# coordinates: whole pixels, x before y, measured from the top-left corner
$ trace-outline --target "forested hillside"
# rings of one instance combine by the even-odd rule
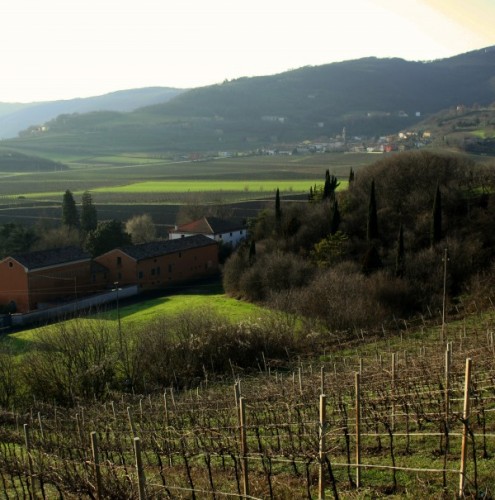
[[[286,204],[261,213],[252,223],[250,244],[238,252],[225,264],[224,287],[233,295],[267,303],[278,309],[302,315],[312,325],[321,321],[331,330],[355,330],[361,328],[377,328],[396,317],[408,317],[437,310],[442,307],[444,275],[446,282],[445,294],[452,308],[463,294],[477,292],[492,281],[491,267],[495,247],[494,230],[493,168],[461,158],[424,152],[394,155],[362,169],[356,176],[351,172],[349,190],[335,193],[337,179],[327,173],[328,191],[312,191],[310,204]],[[446,250],[448,261],[446,272],[443,264]]]
[[[48,123],[46,132],[33,138],[27,133],[21,139],[7,143],[14,147],[49,152],[60,148],[64,151],[122,150],[127,151],[216,151],[228,149],[247,150],[340,134],[345,126],[347,136],[378,136],[395,132],[409,127],[431,114],[452,106],[480,104],[487,105],[495,100],[495,92],[493,86],[495,51],[486,49],[447,59],[427,62],[414,62],[397,59],[368,58],[313,67],[306,67],[276,75],[250,78],[241,78],[215,85],[190,90],[163,104],[145,107],[130,113],[111,115],[107,113],[94,113],[89,116],[65,116]]]

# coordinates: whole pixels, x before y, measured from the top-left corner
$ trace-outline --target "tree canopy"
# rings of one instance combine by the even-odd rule
[[[68,188],[63,196],[62,207],[62,224],[66,225],[70,227],[79,227],[79,217],[75,201],[72,193]]]
[[[85,244],[86,250],[94,257],[100,255],[117,247],[131,244],[131,236],[125,232],[123,228],[123,224],[117,220],[99,222],[95,230],[89,232]]]

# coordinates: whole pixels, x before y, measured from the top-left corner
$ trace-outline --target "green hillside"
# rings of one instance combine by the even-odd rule
[[[457,106],[438,113],[426,120],[418,124],[414,127],[415,131],[428,131],[435,139],[436,145],[465,151],[472,154],[485,155],[495,155],[495,106],[486,107],[474,106],[470,107],[462,106]]]
[[[142,108],[130,113],[93,112],[89,114],[63,115],[47,123],[48,131],[41,133],[25,133],[21,138],[3,142],[18,150],[27,150],[49,155],[55,152],[70,154],[121,151],[144,151],[180,153],[200,151],[245,150],[288,144],[307,139],[326,138],[340,134],[344,126],[349,137],[358,135],[377,136],[403,130],[444,109],[461,104],[468,106],[475,104],[487,105],[495,100],[495,92],[491,82],[494,75],[495,51],[486,49],[447,59],[428,62],[414,62],[397,59],[368,58],[313,67],[306,67],[272,76],[242,78],[184,92],[166,103]]]

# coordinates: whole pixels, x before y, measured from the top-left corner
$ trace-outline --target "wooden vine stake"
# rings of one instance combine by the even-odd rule
[[[326,420],[326,395],[322,394],[320,396],[319,428],[319,473],[318,492],[318,496],[319,500],[323,500],[325,497],[325,480],[324,476],[325,454],[325,442]]]
[[[450,408],[450,376],[452,357],[452,347],[450,343],[447,343],[447,346],[445,354],[445,420],[447,428],[448,428]]]
[[[464,494],[466,467],[467,452],[468,436],[469,424],[470,402],[469,393],[471,373],[471,366],[472,362],[471,358],[466,358],[465,379],[464,397],[463,420],[463,427],[461,451],[460,477],[459,488],[459,498],[463,498]]]
[[[31,494],[32,498],[36,498],[35,485],[35,480],[33,466],[33,462],[31,452],[31,446],[29,430],[29,424],[24,424],[25,445],[26,447],[28,459],[29,474],[31,490]]]
[[[392,401],[391,416],[391,425],[392,433],[395,429],[395,391],[396,369],[396,354],[392,352],[391,367],[391,383],[392,387],[391,392]]]
[[[97,433],[94,431],[90,433],[93,459],[96,481],[96,496],[97,500],[101,500],[103,498],[102,489],[102,482],[100,466],[99,457],[97,437]]]
[[[132,434],[135,439],[137,437],[137,433],[133,418],[132,414],[131,407],[127,407],[127,410],[128,418]]]
[[[355,420],[356,428],[356,488],[360,488],[361,484],[361,420],[360,397],[360,385],[361,373],[355,373],[355,402],[356,422]]]
[[[138,474],[138,482],[139,496],[139,500],[146,500],[146,494],[145,487],[146,483],[144,469],[142,461],[141,452],[141,443],[139,437],[134,437],[134,449],[136,462],[136,466]]]
[[[247,456],[248,452],[247,444],[246,429],[246,423],[245,400],[242,396],[239,399],[239,414],[240,426],[241,448],[241,456],[242,472],[243,488],[244,498],[247,498],[249,495],[249,488],[248,465],[248,460]]]

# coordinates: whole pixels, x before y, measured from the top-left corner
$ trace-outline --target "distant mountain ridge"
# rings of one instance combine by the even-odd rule
[[[94,97],[31,103],[0,103],[0,139],[15,137],[21,131],[31,126],[38,126],[62,114],[84,113],[98,111],[108,111],[129,112],[141,107],[166,102],[185,90],[166,87],[148,87],[138,89],[122,90]]]
[[[65,115],[49,122],[47,131],[33,139],[27,134],[14,141],[7,141],[8,146],[44,154],[62,147],[64,152],[141,151],[182,153],[200,151],[247,150],[311,139],[334,137],[345,129],[348,136],[380,136],[406,129],[435,113],[460,104],[470,106],[476,103],[485,106],[495,101],[495,47],[488,48],[444,59],[425,62],[412,62],[397,58],[383,59],[372,57],[312,67],[305,67],[275,75],[238,79],[182,92],[165,102],[122,113],[97,112],[77,115]]]

